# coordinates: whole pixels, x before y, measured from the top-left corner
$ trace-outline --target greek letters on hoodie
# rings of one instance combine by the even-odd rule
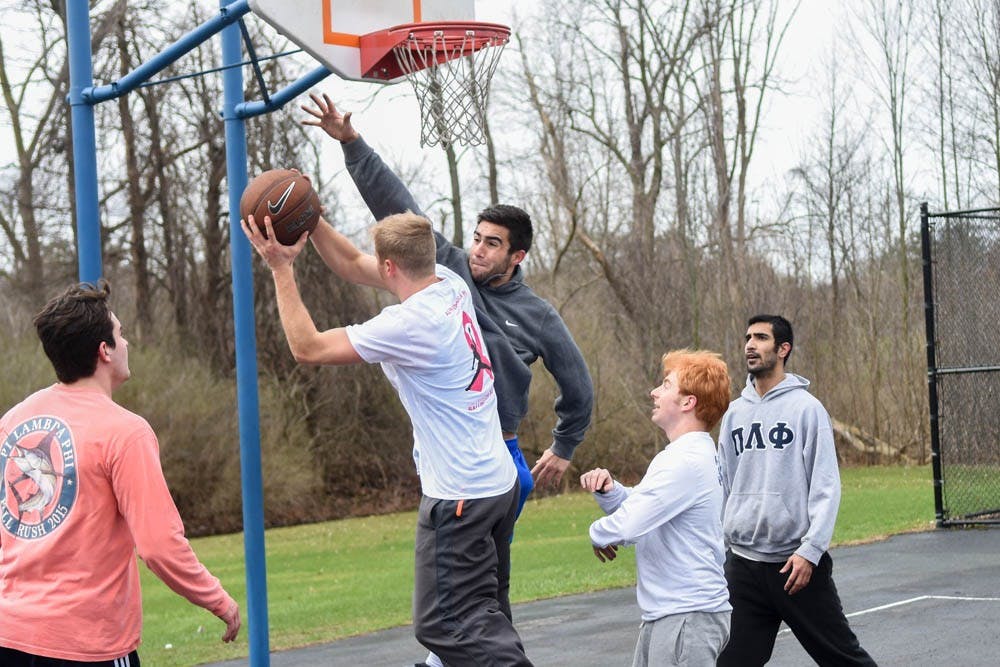
[[[828,548],[833,532],[840,499],[840,479],[830,417],[820,402],[808,392],[809,381],[791,373],[761,398],[749,378],[741,396],[732,402],[721,423],[719,454],[724,493],[723,530],[727,544],[735,554],[753,560],[765,562],[782,562],[795,553],[816,564]]]

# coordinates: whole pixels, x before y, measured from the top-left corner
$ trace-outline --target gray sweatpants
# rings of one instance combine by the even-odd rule
[[[460,501],[436,499],[424,496],[419,507],[415,546],[415,580],[413,602],[414,629],[417,640],[449,666],[530,666],[521,641],[512,624],[509,600],[510,546],[520,488],[515,487],[501,496]]]
[[[633,661],[633,667],[714,667],[718,656],[726,644],[729,636],[731,611],[719,612],[692,612],[669,615],[654,621],[642,623]]]

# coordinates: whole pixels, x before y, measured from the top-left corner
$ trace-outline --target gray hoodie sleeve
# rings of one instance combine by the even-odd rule
[[[829,547],[833,534],[840,501],[841,490],[838,464],[831,421],[824,407],[817,401],[812,401],[803,418],[804,425],[808,425],[808,434],[803,450],[803,460],[809,479],[807,505],[809,527],[795,553],[816,565]]]
[[[544,332],[542,356],[543,363],[558,385],[561,394],[555,399],[554,408],[558,420],[553,432],[552,452],[561,458],[571,459],[575,449],[582,441],[590,424],[593,407],[593,391],[592,380],[583,356],[562,319],[553,307],[540,330]]]
[[[376,220],[380,220],[386,216],[411,211],[419,215],[425,215],[415,201],[412,195],[395,173],[384,163],[380,156],[360,137],[352,141],[341,144],[344,154],[346,167],[364,201]]]

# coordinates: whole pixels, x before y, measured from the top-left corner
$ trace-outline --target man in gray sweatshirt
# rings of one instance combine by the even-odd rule
[[[784,620],[804,648],[819,665],[875,665],[848,625],[832,576],[832,561],[828,551],[840,502],[840,479],[830,417],[820,402],[808,392],[809,381],[784,369],[793,347],[792,325],[782,316],[760,315],[749,320],[744,349],[749,377],[740,397],[732,402],[720,425],[719,461],[724,493],[723,533],[730,552],[725,567],[733,609],[730,641],[716,663],[725,667],[764,665],[770,658],[780,623]]]
[[[557,310],[525,284],[520,266],[530,248],[533,232],[529,215],[519,207],[500,204],[481,211],[469,251],[458,248],[436,231],[437,261],[460,275],[471,288],[475,309],[493,365],[500,421],[506,442],[518,468],[521,487],[521,505],[535,482],[557,484],[570,465],[570,460],[590,424],[593,401],[592,380],[581,353]],[[315,107],[301,106],[311,117],[302,123],[323,129],[329,136],[341,142],[348,171],[375,219],[407,211],[424,215],[408,189],[350,124],[351,113],[340,114],[328,96],[310,95]],[[551,444],[529,472],[517,443],[517,431],[528,410],[528,393],[532,375],[530,365],[540,357],[561,391],[554,404],[557,420]],[[328,243],[336,233],[323,221],[311,238],[327,264],[336,271],[337,259],[333,254],[338,244]]]

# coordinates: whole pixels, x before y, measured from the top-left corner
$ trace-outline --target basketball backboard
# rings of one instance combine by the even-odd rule
[[[362,68],[360,41],[362,35],[404,24],[449,21],[474,21],[474,0],[248,0],[251,10],[343,79],[387,83],[385,79],[366,75]]]

